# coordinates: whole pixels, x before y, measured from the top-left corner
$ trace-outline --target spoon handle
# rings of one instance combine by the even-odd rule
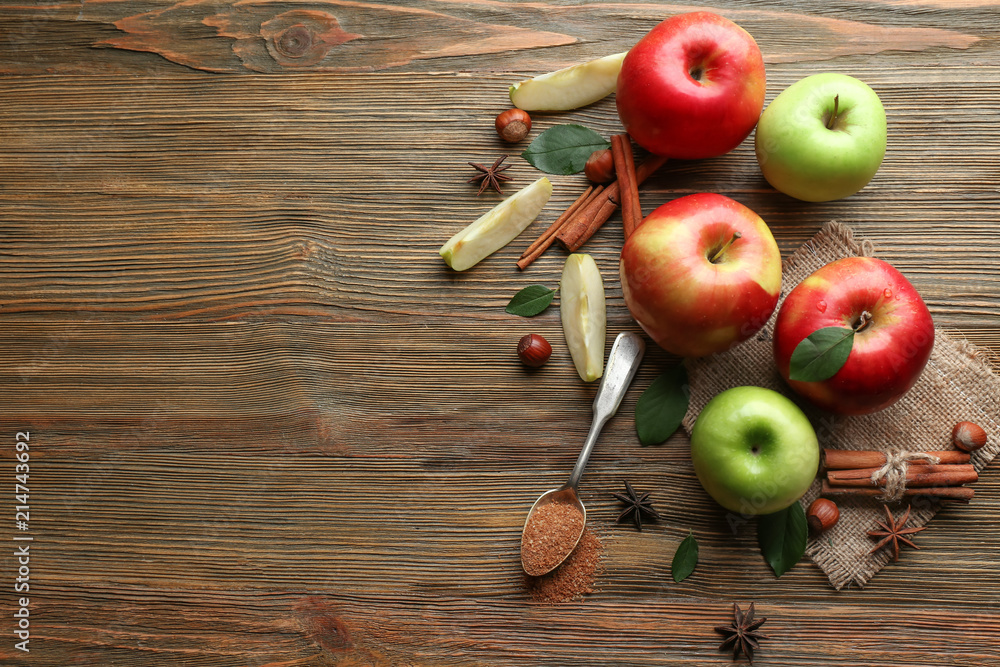
[[[584,445],[565,488],[576,488],[583,473],[603,426],[616,412],[639,366],[645,352],[645,343],[641,337],[631,332],[622,332],[616,339],[611,350],[600,385],[593,404],[593,421]]]

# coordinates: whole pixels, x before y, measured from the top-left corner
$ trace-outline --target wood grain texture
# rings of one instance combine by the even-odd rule
[[[653,348],[592,458],[580,492],[608,553],[597,592],[584,601],[546,608],[528,602],[517,563],[518,538],[526,510],[540,492],[564,482],[588,428],[594,387],[580,383],[563,343],[557,307],[529,321],[503,313],[509,297],[528,284],[557,285],[565,253],[555,247],[523,273],[514,264],[522,249],[584,189],[583,176],[557,176],[551,204],[520,239],[463,275],[448,271],[436,253],[443,241],[501,200],[492,193],[476,198],[467,163],[518,152],[495,137],[492,118],[509,105],[506,86],[520,78],[625,49],[663,17],[691,7],[656,3],[443,1],[314,3],[92,0],[60,4],[9,3],[0,8],[0,165],[0,405],[0,470],[13,485],[15,432],[31,431],[31,654],[13,648],[15,550],[0,549],[2,665],[728,665],[712,627],[726,622],[733,602],[756,602],[769,634],[754,665],[986,665],[1000,663],[1000,475],[993,465],[982,473],[972,505],[944,509],[903,556],[862,590],[832,591],[818,568],[804,562],[776,581],[758,551],[753,523],[730,523],[696,482],[682,435],[656,447],[639,447],[632,417],[639,391],[677,360]],[[670,162],[639,190],[645,212],[681,195],[710,189],[733,197],[762,214],[786,256],[832,218],[850,223],[915,283],[939,325],[979,345],[1000,370],[1000,190],[998,184],[1000,74],[996,4],[982,0],[819,2],[714,5],[755,35],[768,61],[768,100],[802,76],[831,69],[861,77],[880,93],[889,115],[889,154],[872,184],[850,199],[811,206],[779,195],[761,178],[749,141],[728,156],[700,162]],[[609,331],[635,330],[616,279],[622,224],[617,214],[586,246],[606,278]],[[640,532],[613,523],[620,507],[609,495],[626,479],[651,496],[664,519]],[[558,123],[579,122],[607,136],[620,130],[611,98],[572,113],[536,115],[532,136]],[[669,558],[690,529],[702,545],[699,569],[680,585],[669,579]],[[518,338],[535,331],[554,343],[546,367],[526,373],[513,354]],[[538,172],[512,154],[512,189],[532,182]]]
[[[699,7],[673,4],[584,2],[576,4],[492,1],[406,0],[390,4],[337,0],[318,0],[298,9],[276,0],[231,3],[197,0],[139,3],[120,0],[91,0],[86,3],[37,6],[13,4],[0,8],[0,20],[11,27],[9,39],[0,49],[0,72],[135,72],[136,66],[162,68],[162,62],[100,51],[117,48],[154,54],[170,62],[203,71],[234,73],[298,71],[340,72],[404,67],[430,67],[432,71],[550,69],[579,62],[598,45],[600,56],[625,50],[659,21],[678,12],[710,8],[745,26],[761,44],[767,63],[822,61],[853,55],[973,49],[984,38],[998,31],[986,4],[956,29],[925,18],[934,10],[919,11],[917,20],[906,11],[870,12],[871,20],[860,20],[857,13],[828,7],[822,12],[803,11],[800,6],[743,9],[740,5]],[[946,25],[960,25],[952,12]]]
[[[558,280],[563,252],[555,249],[513,280],[508,273],[521,249],[584,189],[583,176],[555,177],[553,203],[519,241],[467,275],[451,275],[434,254],[441,242],[500,200],[499,194],[472,197],[467,160],[482,161],[508,150],[491,131],[489,120],[504,103],[503,78],[441,81],[441,76],[340,75],[336,89],[310,75],[253,82],[183,74],[112,93],[108,77],[55,77],[41,90],[31,78],[0,81],[11,130],[0,154],[10,167],[7,183],[8,250],[23,259],[1,266],[7,288],[3,316],[18,319],[51,309],[57,317],[86,311],[111,319],[229,319],[269,314],[356,319],[456,314],[461,317],[504,318],[501,306],[521,285]],[[982,131],[996,87],[982,87],[979,77],[1000,79],[1000,68],[969,69],[918,89],[920,103],[949,103],[948,118],[914,104],[913,88],[890,79],[906,73],[873,68],[856,72],[879,90],[889,111],[891,151],[872,185],[848,200],[808,206],[774,194],[760,175],[749,144],[713,161],[669,163],[642,188],[646,211],[675,197],[703,190],[706,183],[760,212],[773,228],[786,255],[832,217],[848,222],[870,237],[915,284],[943,325],[995,326],[989,315],[1000,308],[996,256],[1000,241],[992,231],[998,207],[992,157],[1000,148],[998,135]],[[587,247],[607,274],[616,272],[620,220],[617,216]],[[443,89],[489,90],[469,111],[472,122],[444,109],[436,94]],[[616,126],[612,99],[572,116],[606,133]],[[772,87],[778,91],[810,70],[772,73]],[[376,87],[386,105],[373,113],[357,97]],[[518,159],[510,172],[521,187],[537,172]],[[555,115],[538,118],[538,131],[566,120]],[[924,262],[928,250],[939,254],[947,271]],[[70,124],[58,100],[76,99]],[[620,287],[609,284],[609,297],[620,307]],[[950,168],[925,171],[929,160]],[[148,282],[154,289],[133,290],[135,282]],[[53,217],[61,232],[52,238]],[[184,257],[165,265],[165,257]]]

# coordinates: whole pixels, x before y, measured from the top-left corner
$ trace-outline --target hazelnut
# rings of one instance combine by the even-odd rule
[[[839,521],[839,510],[836,504],[832,501],[826,498],[817,498],[809,507],[807,513],[807,521],[810,528],[816,534],[820,533],[834,526]]]
[[[531,119],[528,113],[520,109],[514,108],[503,112],[496,117],[495,124],[496,131],[502,140],[508,143],[517,143],[523,140],[527,135],[531,128]]]
[[[953,430],[953,442],[956,447],[966,452],[971,452],[979,449],[985,445],[987,440],[987,435],[984,429],[980,426],[972,422],[964,421],[956,424]]]
[[[611,182],[615,177],[615,168],[612,153],[610,149],[601,149],[592,153],[585,164],[584,171],[587,178],[592,182],[598,184],[605,184]]]
[[[522,362],[527,366],[535,368],[544,365],[549,358],[552,352],[551,344],[541,335],[533,334],[522,336],[517,347],[517,353]]]

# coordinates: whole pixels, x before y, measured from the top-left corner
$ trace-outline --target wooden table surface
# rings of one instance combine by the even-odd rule
[[[778,581],[760,556],[752,525],[733,532],[694,478],[683,435],[656,447],[639,447],[632,420],[636,397],[674,359],[654,348],[592,458],[581,491],[607,552],[598,591],[582,601],[547,608],[527,600],[517,560],[520,527],[534,497],[566,479],[588,427],[594,387],[578,380],[563,343],[557,307],[530,321],[504,314],[506,301],[526,284],[556,285],[566,252],[556,247],[523,274],[513,264],[520,252],[583,188],[583,175],[551,177],[556,191],[539,220],[516,242],[463,275],[448,271],[436,253],[443,241],[501,200],[495,193],[476,198],[467,161],[490,161],[506,151],[491,127],[513,81],[628,48],[660,20],[692,7],[634,2],[453,0],[347,1],[84,0],[59,3],[9,2],[0,7],[0,370],[4,512],[2,665],[725,665],[713,626],[726,622],[733,602],[755,605],[769,621],[756,665],[997,665],[1000,654],[1000,472],[987,469],[971,505],[944,509],[911,549],[860,590],[833,591],[819,569],[805,560]],[[773,191],[760,176],[750,141],[717,160],[668,163],[641,190],[645,210],[694,191],[717,191],[749,205],[769,223],[785,256],[832,218],[850,223],[916,284],[938,324],[981,346],[1000,370],[1000,4],[991,0],[823,0],[726,2],[711,6],[755,35],[768,65],[767,99],[807,74],[831,70],[859,76],[879,92],[889,117],[889,152],[874,182],[855,197],[827,204],[798,203]],[[605,275],[610,333],[637,329],[623,302],[616,271],[622,226],[618,215],[585,246]],[[664,519],[641,532],[613,522],[619,507],[609,496],[626,479],[651,494]],[[607,136],[620,130],[612,97],[575,112],[536,116],[532,136],[556,123],[579,122]],[[16,433],[30,432],[30,522],[27,532],[14,528]],[[534,331],[554,341],[554,358],[539,372],[526,373],[513,354],[518,337]],[[678,585],[669,578],[669,558],[690,529],[701,543],[701,561],[693,577]],[[29,597],[30,654],[15,648],[18,597]],[[30,544],[30,592],[15,593],[19,547]],[[539,176],[518,150],[510,159],[515,189]],[[313,44],[281,37],[299,22],[312,30]]]

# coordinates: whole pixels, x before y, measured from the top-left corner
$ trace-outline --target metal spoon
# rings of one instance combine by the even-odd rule
[[[586,510],[577,494],[577,487],[603,426],[616,412],[639,366],[645,351],[645,345],[642,337],[630,332],[623,332],[617,336],[610,353],[602,379],[593,404],[593,421],[584,445],[567,483],[559,488],[550,490],[542,494],[530,509],[524,525],[526,529],[533,513],[540,507],[552,502],[560,502],[575,505],[583,517],[579,534],[567,547],[566,552],[559,561],[546,570],[531,571],[525,566],[522,528],[522,567],[529,576],[541,576],[558,567],[575,548],[583,532],[586,520]]]

